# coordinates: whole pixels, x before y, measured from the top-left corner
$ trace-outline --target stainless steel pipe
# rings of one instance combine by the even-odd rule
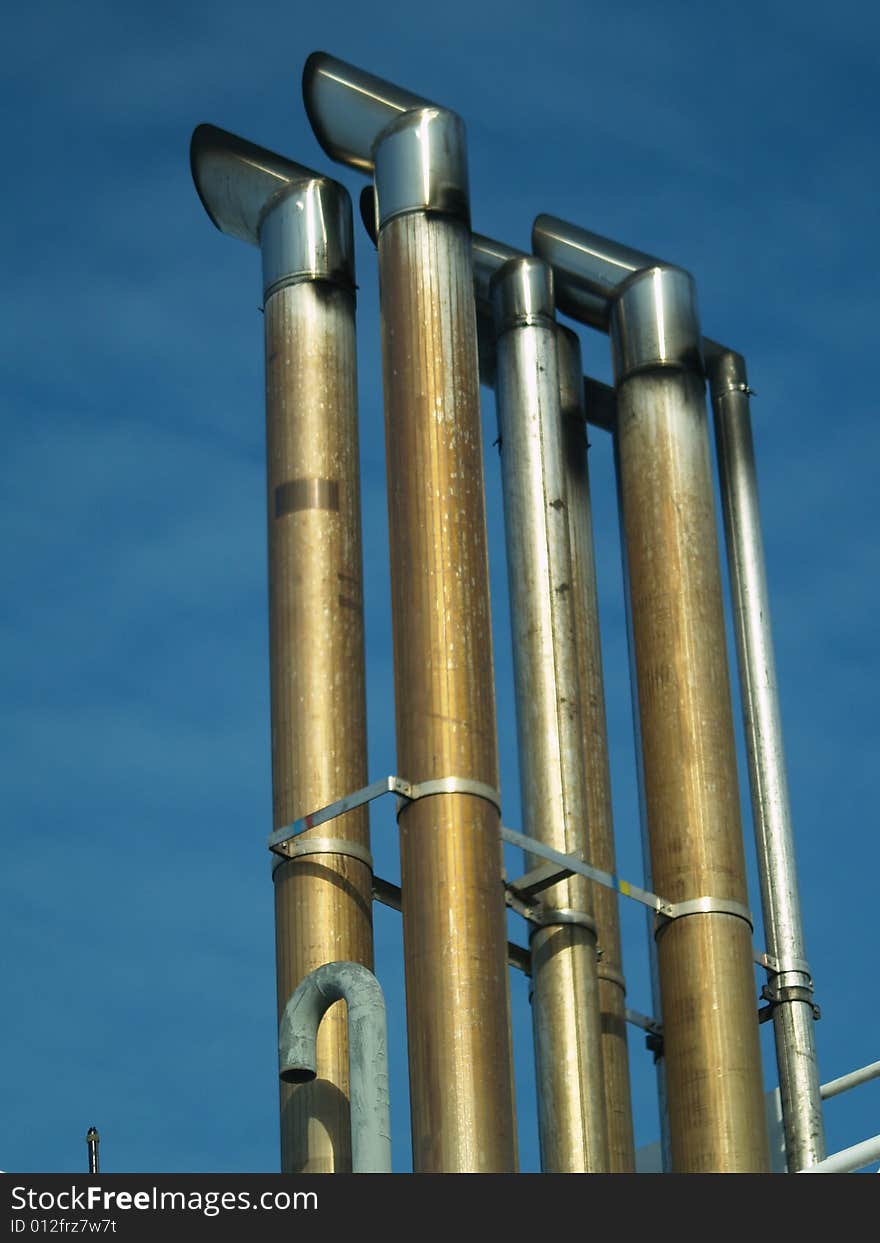
[[[813,983],[807,963],[796,871],[794,839],[787,781],[750,413],[750,393],[743,356],[712,342],[706,352],[716,436],[716,445],[752,802],[753,821],[757,848],[766,949],[777,965],[766,991],[772,1010],[787,1159],[790,1171],[815,1166],[826,1156],[814,1028]]]
[[[520,767],[521,802],[525,833],[559,851],[589,856],[588,807],[583,748],[584,731],[575,630],[568,498],[564,471],[563,436],[551,276],[546,265],[531,256],[505,262],[492,279],[497,358],[496,393],[501,454]],[[573,877],[542,892],[540,925],[531,929],[532,999],[542,1169],[546,1172],[607,1172],[609,1167],[604,1098],[596,934],[591,887],[583,878]]]
[[[592,399],[595,413],[600,403],[595,382],[583,380],[579,338],[568,329],[558,325],[556,334],[563,429],[564,467],[571,554],[571,575],[587,800],[587,857],[596,868],[615,874],[616,863],[599,612],[588,458],[587,417],[590,412],[584,401]],[[634,1171],[635,1156],[626,1025],[626,994],[617,893],[607,887],[593,886],[593,907],[601,956],[598,968],[602,1058],[610,1172],[625,1173]],[[603,425],[608,426],[607,402],[601,404]]]
[[[212,126],[199,126],[192,140],[192,174],[206,210],[220,230],[262,247],[265,307],[270,663],[272,732],[273,825],[276,829],[366,784],[366,723],[351,206],[346,191],[335,182]],[[289,861],[274,860],[278,1016],[300,981],[318,966],[342,958],[372,967],[371,875],[368,810],[363,806],[334,821],[332,842],[318,829],[298,836]],[[318,1078],[298,1086],[281,1084],[281,1162],[283,1172],[343,1172],[351,1170],[348,1041],[344,1007],[336,1005],[321,1026],[317,1052]]]
[[[762,1171],[769,1165],[735,756],[701,358],[701,340],[691,277],[664,263],[632,268],[630,253],[552,217],[538,217],[533,234],[534,250],[554,266],[558,288],[594,303],[605,299],[615,365],[618,451],[634,637],[647,814],[654,886],[671,903],[701,900],[693,911],[657,929],[673,1169],[677,1171]]]
[[[464,134],[459,118],[343,62],[317,53],[308,60],[303,78],[307,109],[318,137],[330,155],[374,174],[379,263],[391,555],[398,765],[412,782],[453,777],[496,788],[498,780],[476,337]],[[516,1155],[499,809],[491,800],[468,793],[450,793],[410,802],[399,814],[414,1170],[418,1172],[503,1172],[515,1169]]]

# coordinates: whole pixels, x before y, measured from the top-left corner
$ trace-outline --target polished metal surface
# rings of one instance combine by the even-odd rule
[[[218,229],[253,245],[259,244],[259,230],[264,212],[273,199],[293,185],[319,178],[319,174],[278,154],[210,124],[201,124],[194,130],[189,148],[192,177],[205,210]]]
[[[523,818],[527,834],[561,852],[586,854],[589,850],[581,700],[572,596],[572,570],[551,281],[547,267],[538,259],[527,257],[508,261],[491,280],[497,336],[496,398],[500,438]],[[606,1172],[608,1168],[595,926],[592,919],[592,887],[576,875],[544,892],[543,926],[531,934],[533,992],[532,999],[542,1169],[546,1172]],[[577,922],[546,917],[553,910],[577,911],[583,917]]]
[[[306,183],[292,187],[280,200],[272,203],[263,216],[260,231],[264,298],[268,297],[283,285],[300,280],[326,280],[354,288],[354,272],[352,213],[350,195],[341,185],[327,178],[314,178]]]
[[[604,331],[609,329],[610,304],[621,285],[635,273],[658,265],[658,261],[646,253],[627,247],[553,216],[541,213],[534,221],[532,233],[532,250],[553,267],[556,284],[556,303],[559,310],[582,322]]]
[[[610,333],[617,383],[636,371],[664,365],[702,371],[701,345],[694,284],[688,272],[552,216],[539,215],[533,224],[533,250],[554,268],[557,307],[579,320]]]
[[[317,1035],[323,1016],[334,1002],[345,1001],[348,1032],[352,1167],[352,1173],[391,1173],[390,1100],[389,1096],[386,1010],[383,992],[376,977],[362,963],[335,961],[319,966],[302,980],[285,1006],[279,1025],[279,1076],[284,1083],[297,1084],[312,1082],[318,1074]]]
[[[449,216],[409,213],[391,219],[378,235],[385,401],[398,765],[411,781],[422,782],[459,774],[497,789],[498,779],[482,452],[470,235],[464,223]],[[414,1169],[418,1172],[508,1172],[516,1168],[507,957],[499,813],[488,799],[451,792],[412,802],[400,812],[401,873]]]
[[[615,874],[616,868],[604,688],[585,416],[585,389],[579,341],[573,332],[559,326],[556,336],[563,438],[563,465],[571,554],[571,580],[587,806],[587,856],[595,866]],[[617,893],[605,887],[593,887],[593,903],[602,955],[599,971],[599,999],[605,1104],[610,1171],[631,1172],[634,1168],[633,1126],[626,1031],[626,1010]]]
[[[354,312],[353,293],[334,284],[314,281],[285,286],[268,299],[265,309],[266,347],[270,661],[272,733],[273,825],[278,829],[366,785],[366,735]],[[274,870],[279,1015],[302,978],[321,965],[342,958],[372,967],[371,880],[367,808],[355,806],[333,822],[334,843],[327,843],[317,825],[296,838],[300,848],[320,837],[333,849],[284,861]],[[351,1169],[347,1025],[342,1004],[329,1010],[318,1035],[318,1078],[304,1085],[281,1085],[282,1169],[286,1172],[343,1172]],[[275,507],[276,490],[295,480],[334,480],[338,506]],[[340,854],[335,839],[346,839],[362,857]]]
[[[374,148],[376,211],[379,231],[391,220],[407,212],[431,211],[469,222],[469,193],[464,123],[455,113],[436,107],[427,107],[407,113],[392,121],[379,137]]]
[[[326,279],[353,286],[353,240],[350,195],[336,182],[227,131],[208,124],[198,126],[192,136],[190,154],[193,179],[200,198],[211,220],[221,231],[262,248],[264,297],[268,297],[280,283],[303,279]]]
[[[496,340],[510,329],[532,326],[551,326],[551,341],[555,336],[555,317],[551,268],[537,258],[525,255],[508,261],[490,281],[490,296],[492,300]],[[547,346],[547,352],[554,353],[552,344]]]
[[[397,86],[324,52],[314,52],[308,57],[304,68],[302,86],[305,107],[316,137],[330,158],[368,173],[372,171],[374,164],[374,146],[379,135],[401,114],[433,105],[431,101]]]
[[[660,368],[632,376],[618,387],[617,445],[638,693],[638,708],[653,886],[674,904],[708,893],[747,906],[747,898],[708,437],[702,379],[689,371]],[[684,1172],[766,1171],[769,1163],[749,926],[742,917],[706,912],[668,922],[657,937],[673,1170]]]
[[[662,264],[639,272],[628,279],[615,295],[610,311],[610,329],[616,381],[620,382],[638,371],[660,367],[681,367],[702,374],[703,366],[701,352],[702,343],[696,306],[696,291],[692,277],[682,269]]]
[[[770,979],[770,988],[787,1156],[790,1171],[818,1163],[825,1156],[825,1146],[812,1005],[812,982],[807,963],[796,871],[794,836],[789,800],[751,423],[748,381],[743,357],[713,344],[708,359],[734,621],[767,953],[785,970]]]

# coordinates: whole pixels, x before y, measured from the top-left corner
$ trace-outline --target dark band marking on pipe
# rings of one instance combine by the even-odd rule
[[[275,517],[279,518],[290,513],[307,509],[339,510],[339,485],[337,480],[318,478],[296,478],[278,485],[275,490]]]
[[[360,600],[346,597],[342,595],[338,595],[338,603],[341,607],[348,608],[360,614],[362,610],[362,604]]]

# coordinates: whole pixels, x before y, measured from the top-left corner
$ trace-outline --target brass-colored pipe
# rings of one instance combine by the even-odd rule
[[[366,737],[361,548],[353,291],[330,283],[307,280],[283,287],[269,297],[265,307],[270,654],[272,733],[273,824],[277,828],[366,784]],[[372,968],[371,873],[366,863],[349,856],[313,854],[280,863],[275,872],[278,1017],[300,981],[324,963],[346,959]],[[318,1036],[317,1079],[300,1085],[281,1084],[281,1136],[283,1172],[347,1172],[351,1170],[347,1031],[343,1003],[336,1003],[323,1020]],[[359,807],[333,823],[333,836],[369,848],[368,813]],[[320,827],[297,841],[327,834]]]
[[[366,726],[355,355],[353,242],[350,197],[341,185],[272,151],[209,124],[195,129],[190,150],[193,179],[207,213],[221,231],[261,248],[265,309],[270,669],[274,830],[366,784]],[[275,865],[276,951],[279,1018],[298,983],[316,967],[341,958],[372,967],[371,892],[368,816],[364,807],[338,819],[333,837],[351,842],[354,854],[306,854]],[[317,1080],[301,1087],[281,1086],[281,1167],[286,1173],[351,1170],[347,1030],[338,1006],[320,1029]]]
[[[666,367],[624,376],[618,387],[618,443],[621,493],[628,561],[653,887],[671,903],[706,896],[747,904],[747,899],[708,434],[702,376],[690,371]],[[763,1171],[769,1163],[762,1089],[750,927],[744,919],[727,913],[690,914],[666,924],[658,936],[668,1100],[673,1167],[676,1172]]]
[[[444,777],[470,778],[497,788],[498,775],[476,339],[469,229],[464,220],[412,210],[390,218],[378,237],[385,398],[398,755],[398,769],[414,782]],[[442,794],[407,805],[399,816],[414,1169],[418,1172],[505,1172],[515,1170],[516,1158],[499,812],[488,800],[465,794]]]
[[[564,462],[571,551],[571,574],[583,740],[587,809],[587,857],[593,866],[612,873],[616,872],[611,789],[589,473],[587,431],[580,346],[576,335],[563,327],[557,328],[557,347],[564,434]],[[612,1173],[633,1172],[635,1163],[632,1109],[626,1027],[626,1003],[617,894],[604,886],[592,885],[592,904],[601,956],[598,969],[602,1056],[609,1165]]]

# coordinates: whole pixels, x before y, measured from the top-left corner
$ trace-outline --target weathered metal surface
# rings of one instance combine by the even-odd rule
[[[562,327],[556,333],[564,440],[564,467],[571,554],[571,579],[587,803],[587,857],[596,868],[613,873],[616,869],[611,790],[588,459],[587,428],[584,415],[584,386],[579,344],[575,335]],[[633,1172],[635,1159],[626,1024],[626,990],[624,981],[617,893],[603,886],[592,886],[593,909],[602,956],[598,971],[602,1058],[610,1172]]]
[[[415,782],[455,775],[497,786],[498,778],[475,321],[469,231],[462,221],[414,212],[391,219],[379,235],[398,754],[399,770]],[[465,794],[440,794],[405,806],[399,816],[414,1169],[419,1172],[514,1170],[516,1154],[509,1024],[509,1001],[499,812],[488,800]]]
[[[277,829],[367,783],[360,517],[353,293],[327,283],[303,282],[280,289],[265,306],[266,348],[270,656],[272,731],[273,825]],[[372,967],[371,870],[358,859],[336,854],[314,854],[281,863],[275,871],[278,1016],[301,979],[327,961],[346,959]],[[336,1004],[321,1025],[318,1041],[318,1076],[311,1084],[281,1085],[282,1169],[286,1172],[344,1172],[351,1169],[347,1030],[343,1008]],[[333,835],[369,849],[368,812],[361,806],[334,822]],[[302,841],[322,834],[320,829],[302,834]]]
[[[747,905],[747,899],[710,462],[702,378],[696,373],[667,369],[632,376],[618,388],[618,440],[620,479],[628,560],[653,887],[672,903],[710,894]],[[749,925],[740,917],[715,913],[689,915],[666,924],[659,933],[658,944],[673,1168],[678,1171],[745,1171],[769,1168]]]
[[[506,262],[491,282],[497,334],[496,398],[501,454],[523,819],[526,833],[559,852],[588,854],[587,805],[567,494],[563,462],[563,435],[550,272],[540,260],[526,257]],[[546,1172],[606,1172],[608,1168],[596,946],[591,882],[575,874],[541,893],[547,925],[531,932],[532,1002],[542,1170]],[[553,916],[558,910],[580,914],[580,925]]]

